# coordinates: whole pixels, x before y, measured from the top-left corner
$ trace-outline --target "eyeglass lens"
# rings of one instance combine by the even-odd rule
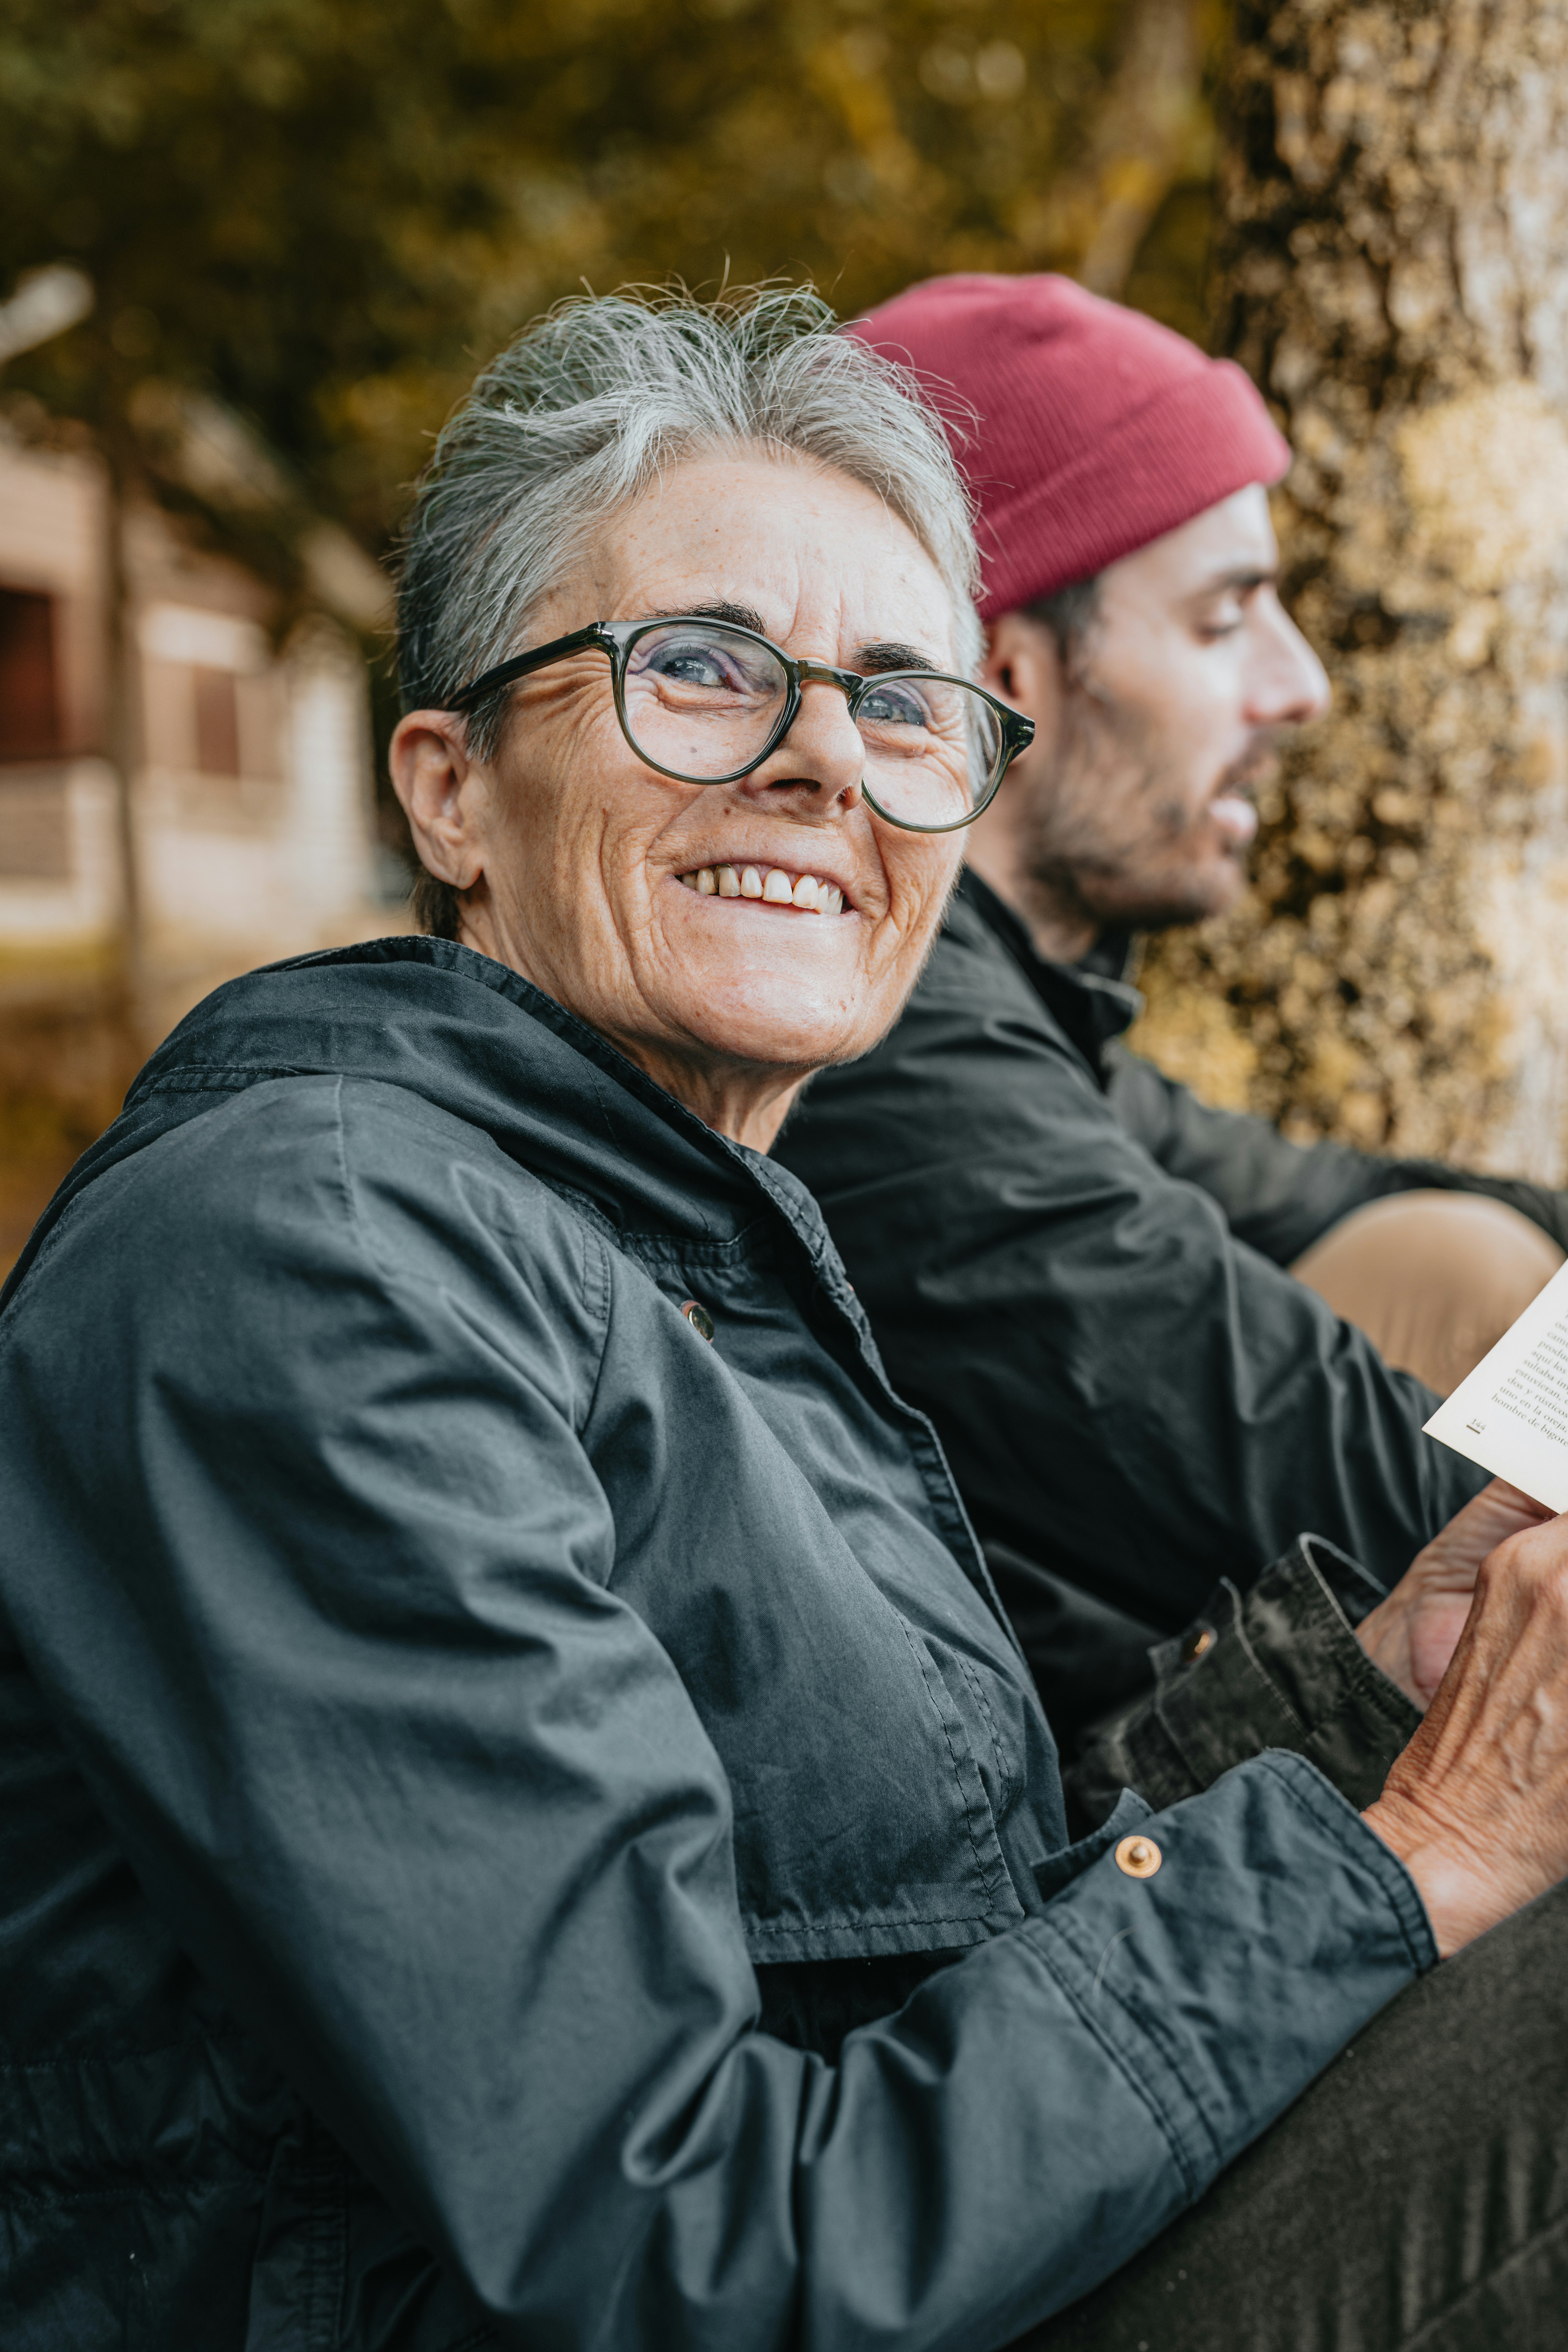
[[[763,645],[718,623],[675,621],[640,634],[630,647],[623,687],[626,730],[635,746],[653,765],[695,782],[730,776],[761,758],[781,721],[788,698],[788,677],[777,658]],[[894,673],[869,680],[856,707],[855,719],[865,751],[865,789],[873,804],[896,821],[916,827],[937,828],[960,822],[985,796],[1002,753],[1002,732],[996,714],[983,696],[960,684],[921,673]]]

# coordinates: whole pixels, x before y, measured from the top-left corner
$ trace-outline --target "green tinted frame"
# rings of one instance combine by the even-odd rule
[[[963,816],[946,825],[919,825],[889,814],[862,784],[868,803],[882,820],[906,830],[944,835],[973,822],[990,803],[1012,760],[1027,747],[1035,734],[1035,722],[970,680],[931,670],[899,670],[865,675],[811,661],[797,661],[762,634],[732,622],[714,622],[710,616],[673,614],[637,623],[596,622],[494,667],[451,697],[445,708],[468,713],[489,697],[551,664],[584,651],[601,650],[610,660],[613,692],[618,722],[629,747],[647,766],[672,780],[703,786],[736,782],[761,767],[788,733],[799,714],[804,685],[830,685],[845,693],[852,719],[868,691],[894,678],[931,679],[963,687],[990,705],[1001,726],[1001,749],[983,797]],[[784,668],[788,688],[780,719],[757,756],[726,775],[693,778],[650,759],[632,733],[626,712],[624,684],[630,654],[643,635],[683,622],[721,628],[766,649]]]

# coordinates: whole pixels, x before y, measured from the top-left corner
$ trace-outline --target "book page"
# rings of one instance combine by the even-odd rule
[[[1568,1508],[1568,1267],[1562,1268],[1499,1342],[1424,1425],[1426,1433],[1556,1512]]]

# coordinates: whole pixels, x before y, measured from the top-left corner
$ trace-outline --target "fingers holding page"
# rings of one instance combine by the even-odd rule
[[[1568,1514],[1519,1528],[1489,1552],[1476,1574],[1474,1600],[1448,1668],[1423,1724],[1390,1774],[1384,1794],[1363,1817],[1405,1863],[1422,1893],[1440,1949],[1447,1955],[1568,1876]]]
[[[1501,1479],[1493,1479],[1416,1556],[1404,1578],[1358,1627],[1358,1638],[1367,1654],[1417,1706],[1427,1707],[1447,1672],[1468,1618],[1480,1565],[1498,1545],[1521,1531],[1550,1520],[1550,1511]]]

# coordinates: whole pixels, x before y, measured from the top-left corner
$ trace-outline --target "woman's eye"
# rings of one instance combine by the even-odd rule
[[[907,686],[876,687],[862,698],[857,717],[874,723],[911,727],[927,727],[931,720],[921,696]]]
[[[731,682],[727,667],[714,652],[700,646],[662,648],[650,661],[648,666],[659,677],[687,685],[706,688],[721,688]]]

